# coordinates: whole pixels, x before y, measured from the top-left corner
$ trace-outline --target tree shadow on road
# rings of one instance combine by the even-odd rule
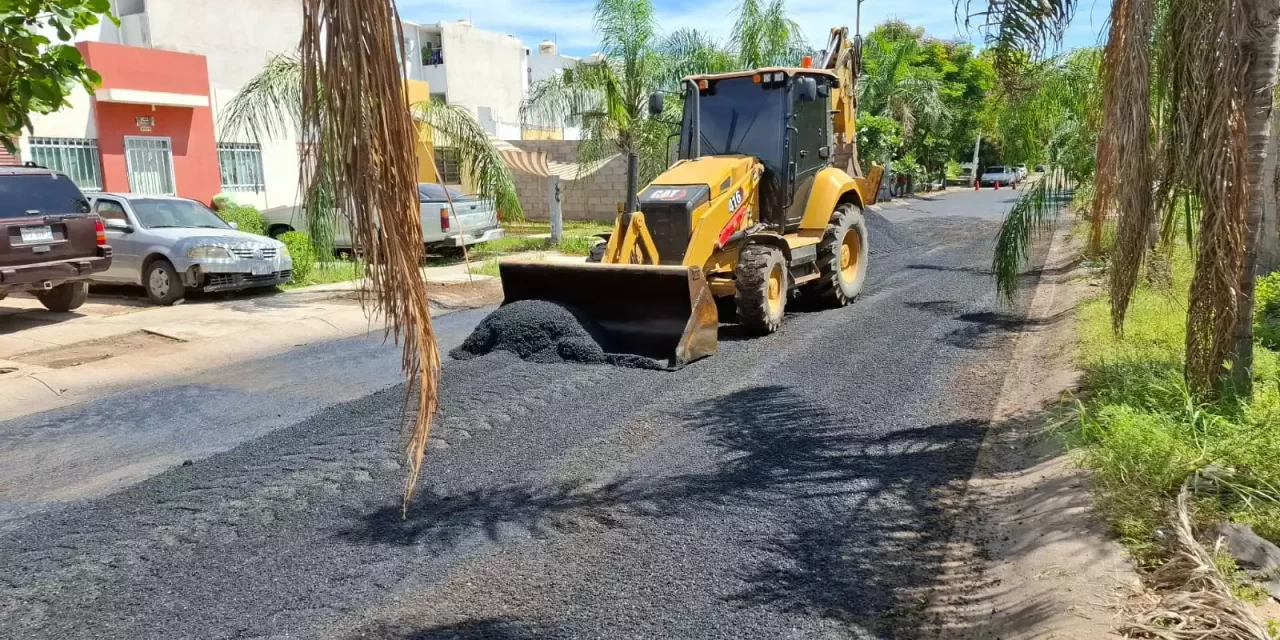
[[[536,537],[561,533],[590,533],[601,528],[641,526],[651,518],[693,518],[715,505],[724,513],[762,508],[785,515],[786,529],[761,542],[750,556],[760,559],[739,577],[744,587],[728,599],[731,605],[746,608],[763,606],[832,620],[892,636],[918,626],[947,552],[953,516],[944,505],[962,494],[987,426],[982,420],[966,420],[902,429],[886,435],[859,426],[789,387],[770,384],[728,393],[679,414],[683,427],[701,435],[717,454],[708,470],[667,475],[628,475],[602,483],[514,484],[449,494],[422,492],[405,520],[396,504],[362,516],[359,526],[341,534],[351,541],[367,544],[416,545],[441,552],[475,536],[498,540],[513,527]],[[1034,612],[1023,612],[1031,624]]]
[[[553,640],[566,637],[562,634],[541,628],[508,618],[488,618],[457,623],[417,627],[409,623],[382,624],[348,636],[351,640],[372,638],[382,640]]]

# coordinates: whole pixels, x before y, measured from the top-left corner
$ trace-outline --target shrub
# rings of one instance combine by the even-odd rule
[[[247,205],[234,205],[223,209],[219,209],[217,213],[224,221],[237,224],[239,230],[258,235],[266,235],[266,219],[255,207]]]
[[[1257,279],[1255,287],[1255,334],[1259,342],[1270,349],[1280,349],[1280,272],[1274,272],[1264,277]]]
[[[281,235],[278,239],[285,244],[292,258],[293,266],[293,279],[295,283],[302,284],[308,280],[316,264],[316,255],[312,245],[311,237],[306,232],[292,231]]]
[[[215,195],[212,200],[213,206],[215,210],[221,210],[235,207],[237,204],[235,201],[234,196],[226,193]]]

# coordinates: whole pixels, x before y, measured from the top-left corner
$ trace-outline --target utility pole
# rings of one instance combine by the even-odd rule
[[[552,174],[548,179],[549,201],[549,214],[551,238],[551,244],[558,247],[561,243],[563,232],[562,200],[561,193],[560,176]]]

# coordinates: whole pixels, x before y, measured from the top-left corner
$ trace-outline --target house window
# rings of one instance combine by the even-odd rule
[[[218,145],[219,165],[220,165],[222,190],[229,192],[247,192],[258,193],[265,190],[261,150],[260,145],[247,143],[223,143]]]
[[[456,149],[448,148],[436,148],[434,152],[434,159],[441,184],[452,185],[461,185],[460,156]]]
[[[102,176],[97,139],[53,138],[32,137],[30,141],[31,161],[40,166],[63,172],[69,177],[84,191],[100,191],[102,187]]]

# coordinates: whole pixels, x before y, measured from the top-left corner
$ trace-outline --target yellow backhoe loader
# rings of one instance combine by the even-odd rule
[[[637,194],[634,155],[630,160],[629,200],[595,263],[572,265],[530,261],[502,261],[499,266],[505,304],[523,300],[549,300],[571,307],[596,321],[609,337],[609,350],[665,360],[674,368],[716,352],[719,322],[716,297],[733,306],[737,322],[756,335],[778,330],[788,299],[795,291],[833,307],[849,304],[862,290],[868,259],[867,231],[861,208],[875,202],[883,170],[876,166],[863,178],[856,162],[855,126],[858,41],[850,39],[846,28],[833,29],[823,61],[815,67],[807,57],[801,66],[686,77],[678,161]],[[650,112],[662,113],[663,94],[650,97]]]

